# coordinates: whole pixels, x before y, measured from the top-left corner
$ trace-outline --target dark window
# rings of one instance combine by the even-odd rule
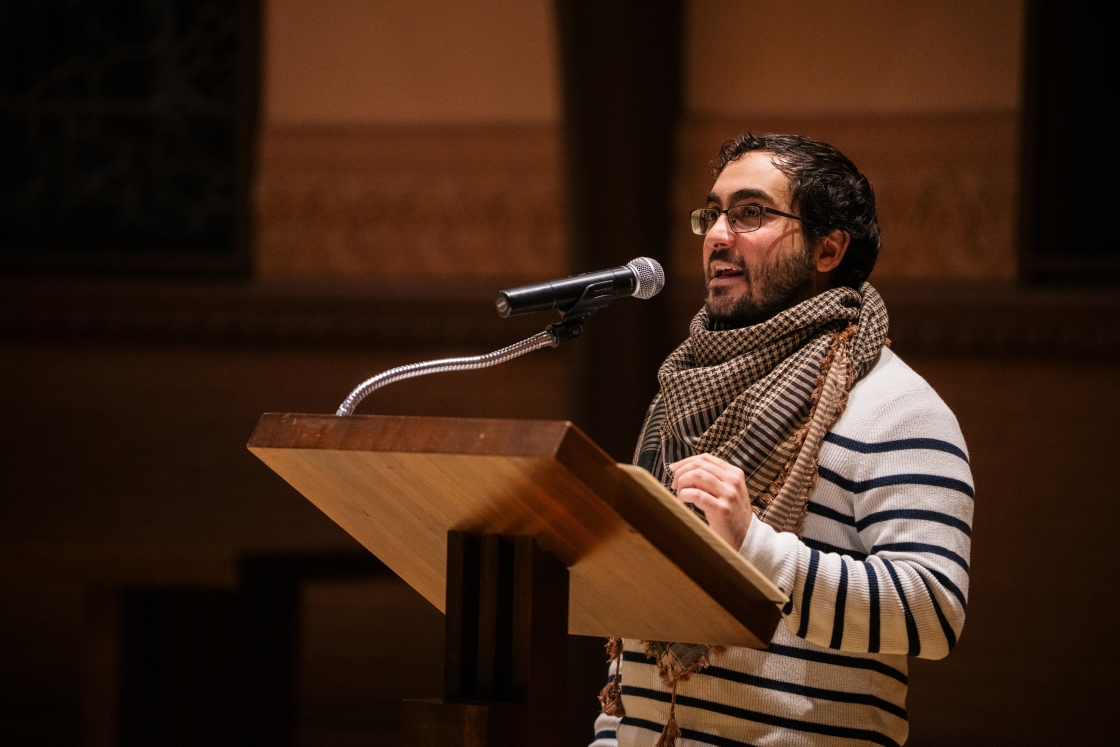
[[[1119,55],[1114,24],[1102,17],[1101,5],[1083,0],[1032,0],[1028,5],[1023,124],[1023,188],[1021,198],[1021,240],[1024,277],[1032,281],[1120,281],[1120,247],[1114,223],[1120,201],[1120,109],[1115,100],[1120,84],[1117,74]]]
[[[6,268],[114,269],[133,268],[247,270],[248,195],[257,84],[257,3],[238,0],[124,0],[110,3],[55,0],[6,0],[0,7],[0,260]]]

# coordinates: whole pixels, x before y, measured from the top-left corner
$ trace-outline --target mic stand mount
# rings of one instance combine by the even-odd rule
[[[582,334],[584,323],[594,312],[610,304],[614,297],[609,281],[588,286],[584,291],[579,300],[568,309],[560,312],[562,316],[561,321],[554,323],[548,327],[547,331],[551,332],[556,338],[551,347],[557,347],[575,339]]]
[[[589,286],[579,300],[567,310],[561,311],[562,319],[550,325],[546,330],[518,343],[484,355],[442,359],[405,365],[381,373],[363,382],[351,392],[337,410],[336,416],[352,415],[358,404],[372,392],[391,383],[428,374],[484,368],[500,364],[544,347],[558,347],[579,337],[588,318],[596,311],[606,306],[613,300],[607,283]]]

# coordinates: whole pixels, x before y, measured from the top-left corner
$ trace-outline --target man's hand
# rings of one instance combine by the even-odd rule
[[[711,528],[738,551],[746,536],[753,514],[743,471],[719,458],[706,453],[692,456],[670,465],[674,474],[672,486],[681,502],[694,504],[704,512]]]

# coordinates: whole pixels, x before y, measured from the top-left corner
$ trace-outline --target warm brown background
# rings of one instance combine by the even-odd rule
[[[398,5],[342,0],[326,11],[312,3],[284,0],[267,4],[264,105],[258,190],[260,226],[257,266],[262,277],[320,276],[364,278],[548,276],[566,270],[556,49],[551,15],[545,2],[502,2],[474,8],[455,2]],[[708,166],[720,142],[744,130],[797,132],[824,139],[845,151],[871,178],[881,197],[882,222],[889,244],[875,275],[881,282],[898,279],[1012,280],[1016,274],[1014,242],[1017,140],[1023,16],[1021,2],[903,4],[881,1],[776,3],[703,0],[686,4],[684,114],[680,129],[675,210],[689,211],[709,187]],[[698,277],[701,270],[686,220],[674,242],[673,271]],[[416,202],[450,207],[432,211],[416,226],[411,211]],[[761,21],[767,32],[743,36]]]
[[[270,0],[264,3],[263,101],[256,186],[255,276],[250,283],[31,278],[5,280],[0,309],[0,406],[5,432],[0,479],[0,743],[31,745],[128,743],[121,731],[129,612],[139,590],[174,590],[180,602],[216,605],[240,586],[248,560],[355,557],[361,549],[243,449],[257,416],[264,411],[332,412],[352,386],[374,372],[414,360],[501,347],[544,324],[499,321],[489,304],[496,288],[596,268],[573,261],[565,201],[560,72],[553,7],[545,0],[476,3]],[[837,144],[867,172],[879,195],[885,249],[873,279],[889,303],[895,349],[937,389],[957,414],[972,455],[977,491],[970,617],[957,650],[944,662],[914,664],[910,700],[913,745],[1103,743],[1117,697],[1117,565],[1108,552],[1120,515],[1110,466],[1118,446],[1120,305],[1113,290],[1020,288],[1015,236],[1024,8],[1020,1],[935,3],[693,0],[685,4],[683,100],[672,189],[671,328],[676,339],[699,302],[698,239],[687,231],[685,214],[707,194],[707,165],[720,141],[745,129],[800,132]],[[397,580],[369,571],[322,574],[298,586],[297,744],[393,745],[399,698],[438,695],[442,617]],[[490,371],[407,382],[370,398],[365,412],[555,418],[576,415],[578,349],[544,352]],[[572,680],[585,684],[573,712],[593,712],[597,676],[576,662]],[[573,744],[590,741],[588,724],[573,724]]]

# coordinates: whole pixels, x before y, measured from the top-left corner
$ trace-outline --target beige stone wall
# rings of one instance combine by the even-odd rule
[[[1007,281],[1016,274],[1015,238],[1017,174],[1017,118],[1013,112],[993,111],[848,116],[765,115],[737,117],[692,117],[682,126],[674,209],[680,216],[701,205],[713,180],[708,172],[721,142],[744,130],[806,134],[837,146],[859,166],[875,187],[884,246],[871,281]],[[681,219],[674,235],[673,270],[698,282],[701,275],[700,240]]]
[[[558,135],[559,101],[555,35],[549,0],[499,0],[483,3],[446,0],[395,3],[360,0],[266,0],[264,104],[256,195],[257,213],[256,272],[266,278],[320,278],[365,281],[401,281],[548,277],[567,271]]]
[[[900,3],[883,0],[777,2],[773,0],[693,0],[688,5],[685,121],[681,129],[675,209],[679,214],[698,206],[712,180],[706,173],[721,141],[744,131],[801,133],[838,146],[866,173],[877,191],[884,247],[872,281],[921,280],[1007,281],[1016,275],[1015,231],[1023,2],[1011,0]],[[673,240],[676,271],[699,277],[698,242],[682,223]]]
[[[689,0],[687,21],[686,100],[689,111],[702,115],[783,115],[816,116],[961,112],[1016,109],[1019,105],[1023,10],[1022,0],[920,0],[914,3],[891,0],[791,0]]]
[[[550,0],[411,0],[404,2],[372,0],[265,0],[265,124],[446,125],[509,123],[555,123],[559,119],[558,74]]]
[[[288,125],[271,127],[261,144],[261,178],[258,185],[258,274],[265,277],[340,278],[354,280],[404,281],[489,279],[511,281],[564,275],[567,269],[558,138],[552,125],[510,125],[421,127]]]
[[[567,272],[557,50],[550,4],[545,0],[475,3],[441,0],[399,4],[359,1],[268,0],[266,4],[264,109],[257,188],[256,272],[263,277],[316,277],[385,281],[414,278],[537,279]],[[688,232],[686,216],[709,188],[708,166],[722,140],[744,130],[798,132],[839,146],[870,176],[879,197],[885,247],[873,280],[1007,281],[1015,276],[1015,202],[1023,1],[957,2],[693,0],[687,4],[685,104],[677,157],[673,270],[694,283],[699,279],[698,240]]]

